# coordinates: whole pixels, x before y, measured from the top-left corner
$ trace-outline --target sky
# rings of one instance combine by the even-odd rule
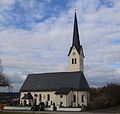
[[[28,74],[33,73],[63,72],[68,71],[68,54],[70,47],[72,45],[73,25],[75,9],[77,14],[79,31],[80,37],[80,42],[83,47],[85,56],[85,69],[84,73],[87,80],[91,87],[99,87],[109,83],[120,83],[120,0],[0,0],[0,58],[2,59],[2,63],[4,67],[4,72],[10,81],[12,85],[12,91],[19,91]],[[0,91],[7,91],[7,88],[0,88]]]

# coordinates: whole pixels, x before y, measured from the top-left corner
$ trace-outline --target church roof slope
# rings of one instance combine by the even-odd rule
[[[21,88],[20,91],[24,92],[27,91],[55,91],[63,87],[63,88],[67,88],[68,87],[73,88],[73,90],[88,90],[89,88],[89,86],[84,76],[83,72],[79,71],[80,72],[64,72],[52,73],[36,74],[29,74],[27,78]]]
[[[69,87],[66,88],[66,87],[63,88],[59,88],[61,89],[56,90],[55,94],[59,95],[62,94],[66,95],[73,89]]]

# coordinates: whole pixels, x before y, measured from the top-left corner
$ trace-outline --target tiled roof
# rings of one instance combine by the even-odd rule
[[[69,87],[62,87],[64,88],[59,88],[61,89],[56,90],[55,94],[59,95],[62,94],[66,95],[73,89]]]
[[[55,91],[63,87],[64,88],[73,88],[73,90],[88,90],[89,88],[89,86],[86,79],[85,79],[84,75],[82,71],[78,71],[80,72],[64,72],[52,73],[36,74],[29,74],[27,78],[23,84],[20,90],[21,91],[27,92],[30,91]]]

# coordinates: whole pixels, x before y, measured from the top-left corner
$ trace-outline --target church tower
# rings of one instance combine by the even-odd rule
[[[81,44],[80,46],[79,33],[78,29],[77,16],[75,11],[74,23],[73,34],[73,40],[72,45],[69,51],[68,58],[69,56],[69,71],[71,72],[78,71],[82,71],[83,73],[84,69],[84,54],[83,49]]]

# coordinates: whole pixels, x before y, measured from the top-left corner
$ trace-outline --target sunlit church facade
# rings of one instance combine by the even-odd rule
[[[78,29],[77,16],[75,11],[74,23],[73,34],[73,38],[72,45],[69,50],[68,57],[68,67],[69,71],[67,72],[48,73],[38,74],[29,74],[22,86],[20,90],[20,104],[23,105],[33,105],[34,102],[37,106],[40,102],[44,102],[45,105],[48,106],[52,105],[53,103],[57,106],[70,107],[78,107],[83,105],[87,106],[89,102],[89,86],[87,81],[84,75],[84,54],[82,46],[80,43]]]

